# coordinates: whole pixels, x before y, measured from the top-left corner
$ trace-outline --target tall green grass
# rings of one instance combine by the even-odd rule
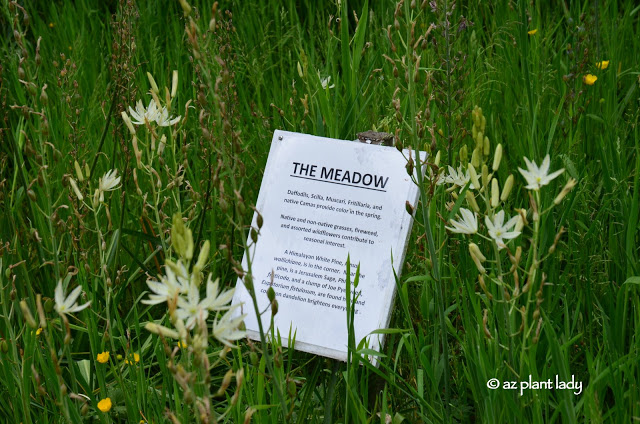
[[[350,361],[346,364],[283,348],[276,333],[268,345],[243,341],[218,362],[223,347],[213,342],[208,351],[212,392],[218,391],[228,370],[245,372],[240,388],[236,380],[212,402],[213,416],[227,422],[535,422],[631,422],[640,416],[639,203],[640,190],[639,61],[640,9],[632,2],[464,2],[423,2],[323,1],[318,3],[221,1],[213,15],[212,4],[194,1],[188,18],[178,2],[42,2],[19,4],[0,2],[1,53],[0,94],[0,415],[6,422],[45,423],[91,420],[99,422],[165,422],[170,410],[178,422],[201,422],[170,369],[172,348],[143,328],[149,320],[166,320],[164,309],[145,306],[146,278],[162,275],[165,259],[175,257],[169,235],[173,213],[183,213],[199,250],[205,239],[212,243],[207,270],[229,288],[235,281],[274,128],[345,139],[369,129],[391,131],[404,146],[441,154],[441,166],[464,163],[460,149],[473,150],[471,109],[482,106],[492,150],[500,142],[505,150],[496,178],[502,183],[511,172],[517,181],[506,205],[531,209],[529,195],[517,170],[527,157],[539,163],[549,153],[553,169],[565,168],[565,173],[541,192],[540,204],[549,206],[569,176],[579,181],[563,203],[542,217],[536,247],[547,253],[560,227],[566,231],[536,277],[536,291],[545,272],[540,330],[531,322],[536,293],[517,304],[527,308],[529,336],[519,334],[520,312],[511,310],[498,285],[487,283],[487,293],[478,285],[477,270],[467,251],[468,240],[443,228],[460,206],[442,186],[430,187],[427,174],[420,177],[421,203],[414,206],[416,219],[385,344],[373,367],[356,339],[350,342]],[[161,163],[162,197],[153,198],[155,179],[133,174],[136,164],[131,139],[119,113],[137,100],[150,101],[148,71],[161,87],[170,87],[173,69],[180,73],[173,114],[188,117],[180,131],[171,134]],[[113,167],[123,176],[121,189],[109,195],[98,219],[81,207],[67,181],[76,177],[74,161],[91,169],[91,184]],[[82,286],[92,306],[65,323],[50,307],[58,280]],[[580,395],[558,390],[489,390],[487,380],[524,381],[574,377],[584,384]],[[41,294],[47,327],[39,336],[26,322],[19,303],[24,300],[40,326],[36,294]],[[174,360],[205,381],[188,350],[178,350]],[[534,233],[530,226],[516,243],[530,249]],[[98,402],[108,395],[114,403],[109,413],[99,412]],[[110,350],[110,363],[98,364],[96,355]],[[166,188],[180,174],[188,184]],[[598,76],[593,86],[582,82],[587,73]],[[595,65],[602,60],[610,61],[606,70]],[[125,363],[136,352],[141,361]],[[214,16],[218,30],[208,30]],[[188,37],[195,30],[197,48]]]

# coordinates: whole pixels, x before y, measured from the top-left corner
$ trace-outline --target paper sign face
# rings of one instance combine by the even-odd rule
[[[396,286],[393,272],[400,273],[412,218],[406,211],[406,200],[413,205],[417,204],[418,190],[405,170],[406,158],[395,148],[280,131],[275,131],[256,206],[264,219],[256,245],[248,240],[254,286],[260,311],[268,310],[261,316],[264,332],[269,328],[271,312],[266,292],[272,280],[279,307],[274,322],[286,344],[288,334],[295,334],[295,349],[343,360],[347,358],[346,265],[348,254],[351,262],[352,286],[358,262],[360,266],[359,286],[354,290],[361,291],[355,309],[354,323],[356,344],[374,330],[387,327]],[[242,281],[238,280],[233,304],[243,303],[242,312],[248,314],[245,320],[248,336],[259,341],[258,323],[252,300]],[[369,336],[369,348],[379,351],[380,343],[378,336]],[[242,263],[247,270],[247,251]],[[256,214],[251,225],[257,228]]]

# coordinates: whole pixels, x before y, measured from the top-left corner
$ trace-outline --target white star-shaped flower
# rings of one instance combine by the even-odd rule
[[[515,238],[522,233],[513,229],[521,218],[519,214],[509,219],[504,225],[504,220],[505,216],[504,211],[500,211],[494,215],[494,219],[492,221],[487,215],[485,218],[485,223],[487,227],[489,235],[496,243],[499,250],[506,246],[503,240],[504,239],[510,240]]]
[[[178,298],[176,313],[181,320],[185,321],[185,326],[187,329],[191,329],[195,326],[196,320],[200,319],[204,322],[208,318],[209,312],[207,305],[207,298],[200,300],[200,297],[198,287],[192,282],[188,293],[184,296]]]
[[[210,274],[207,281],[207,295],[204,301],[206,302],[206,307],[211,311],[218,311],[223,310],[230,309],[230,303],[233,297],[235,289],[232,289],[219,293],[219,281],[217,278],[213,283]]]
[[[157,114],[156,121],[157,124],[162,127],[172,126],[178,122],[181,118],[181,116],[174,118],[169,117],[169,115],[168,111],[166,107],[163,107],[161,112]]]
[[[463,170],[461,164],[456,170],[448,164],[448,175],[445,176],[443,182],[454,185],[454,186],[463,187],[470,181],[470,175],[468,169]],[[474,185],[470,183],[469,189],[475,189]]]
[[[530,190],[538,190],[543,186],[549,184],[551,181],[562,173],[565,169],[561,169],[550,174],[548,174],[550,165],[550,157],[547,153],[542,163],[539,168],[535,163],[524,157],[525,162],[527,166],[527,170],[525,170],[518,168],[520,172],[526,180],[528,185],[525,187]]]
[[[108,191],[112,191],[118,188],[121,178],[117,176],[117,169],[113,169],[104,174],[104,176],[99,179],[99,185],[96,193],[99,197],[100,202],[104,202],[104,192]]]
[[[131,116],[133,124],[138,125],[145,125],[148,121],[148,123],[155,122],[161,112],[158,108],[156,104],[154,99],[152,99],[149,104],[148,108],[145,110],[142,100],[138,100],[136,104],[136,109],[129,107],[129,112]]]
[[[82,287],[80,286],[77,287],[65,298],[63,289],[62,284],[62,280],[59,280],[55,290],[55,310],[61,315],[78,312],[88,307],[91,302],[88,302],[82,305],[77,305],[76,302],[82,291]]]
[[[477,215],[473,212],[465,208],[461,208],[460,212],[462,219],[459,221],[452,220],[450,221],[453,227],[444,227],[452,232],[456,233],[469,234],[474,234],[478,231]]]
[[[246,337],[246,331],[237,329],[247,315],[244,314],[234,318],[233,316],[233,310],[229,310],[219,320],[215,320],[213,323],[212,330],[213,336],[225,345],[231,348],[236,347],[230,342]]]
[[[186,273],[186,269],[182,263],[179,260],[178,263],[166,267],[166,277],[161,277],[161,281],[149,280],[147,284],[153,293],[149,295],[149,298],[141,301],[144,304],[154,305],[169,301],[170,300],[175,298],[181,294],[185,294],[189,292],[189,279]]]

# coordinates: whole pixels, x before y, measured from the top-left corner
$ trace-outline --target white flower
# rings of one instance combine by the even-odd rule
[[[170,118],[166,106],[162,108],[162,111],[157,115],[156,122],[159,126],[164,127],[169,127],[169,126],[177,124],[183,116],[179,116],[176,118]]]
[[[318,76],[320,79],[321,85],[323,89],[327,89],[328,88],[330,89],[335,87],[335,85],[331,84],[330,86],[331,80],[331,76],[325,77],[327,78],[323,78],[320,76],[320,72],[318,72]]]
[[[178,298],[176,313],[181,320],[185,321],[185,326],[187,329],[191,329],[195,326],[196,320],[200,319],[205,322],[208,317],[209,313],[207,306],[208,301],[206,297],[201,302],[198,287],[192,282],[186,297],[182,296]]]
[[[231,348],[236,347],[229,342],[237,340],[246,337],[246,331],[237,329],[238,327],[247,315],[245,314],[239,316],[235,318],[232,317],[233,313],[233,310],[229,310],[219,320],[215,320],[213,323],[212,330],[213,336],[225,345]]]
[[[550,165],[550,156],[547,154],[539,168],[536,164],[524,156],[524,159],[528,169],[526,171],[520,168],[518,168],[520,172],[529,184],[525,187],[530,190],[538,190],[543,186],[549,184],[549,182],[561,174],[565,169],[561,169],[550,174],[548,174]]]
[[[149,280],[147,284],[153,293],[149,295],[149,298],[141,301],[143,304],[154,305],[169,301],[182,294],[188,293],[189,279],[186,273],[186,269],[180,261],[172,266],[166,266],[166,277],[161,277],[161,281]]]
[[[231,306],[229,304],[233,297],[235,289],[224,291],[219,294],[219,281],[217,278],[214,283],[211,280],[211,275],[209,275],[207,282],[207,295],[205,299],[206,303],[206,307],[211,311],[216,311],[230,309]]]
[[[152,99],[149,104],[148,108],[146,110],[143,105],[142,100],[138,100],[136,104],[136,109],[129,107],[129,111],[133,119],[132,123],[136,125],[145,125],[148,121],[148,123],[155,122],[160,112],[158,109],[154,99]]]
[[[521,218],[518,214],[510,219],[504,225],[504,211],[500,211],[495,214],[493,221],[488,217],[485,217],[485,223],[487,227],[489,235],[496,243],[499,249],[506,247],[503,239],[511,240],[515,238],[522,233],[514,228]]]
[[[141,100],[137,101],[135,110],[129,107],[129,111],[133,119],[131,122],[136,125],[143,125],[154,122],[161,127],[171,126],[177,123],[181,119],[181,115],[175,118],[170,117],[166,107],[159,108],[154,99],[152,99],[147,109],[145,109]],[[123,119],[125,115],[123,111]]]
[[[55,290],[55,310],[61,315],[69,313],[73,313],[78,312],[88,307],[91,302],[88,302],[82,305],[77,305],[76,301],[80,295],[82,291],[82,287],[80,286],[76,287],[69,295],[69,296],[65,298],[63,289],[62,284],[62,280],[59,280]]]
[[[471,234],[475,234],[478,228],[477,215],[473,212],[465,208],[461,208],[460,211],[462,217],[462,221],[458,221],[450,220],[453,227],[444,227],[452,232],[456,233]]]
[[[463,170],[461,165],[456,169],[449,165],[448,168],[448,175],[443,175],[444,178],[438,179],[438,184],[446,183],[463,188],[470,181],[470,177],[469,170]],[[473,183],[468,188],[472,190],[476,188]]]
[[[99,179],[99,186],[95,194],[99,196],[100,203],[104,201],[104,192],[108,191],[112,191],[118,188],[118,184],[120,183],[121,177],[117,177],[117,169],[113,169],[105,173],[103,177]]]

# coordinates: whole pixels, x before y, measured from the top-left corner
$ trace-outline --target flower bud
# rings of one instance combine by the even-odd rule
[[[38,327],[33,316],[25,300],[21,300],[23,301],[20,301],[20,307],[22,311],[25,320],[30,327],[34,329]]]
[[[297,71],[300,78],[304,78],[304,76],[302,68],[300,63],[298,60],[297,65]]]
[[[468,204],[475,212],[479,213],[481,211],[480,210],[474,195],[473,194],[470,190],[467,190],[465,195]]]
[[[47,95],[45,90],[47,85],[45,84],[42,89],[41,91],[40,100],[43,105],[47,105],[48,103],[48,95]]]
[[[406,201],[405,206],[406,210],[409,215],[413,215],[414,208],[413,207],[409,202],[410,201]]]
[[[178,83],[178,71],[176,70],[174,70],[172,76],[172,83],[171,98],[173,98],[175,97],[177,93]]]
[[[570,178],[564,187],[554,200],[554,204],[557,205],[561,202],[577,183],[576,179]]]
[[[479,248],[476,243],[471,242],[469,245],[469,251],[471,255],[477,257],[481,262],[485,262],[486,258],[481,252]]]
[[[479,182],[477,173],[474,166],[472,164],[468,164],[468,169],[471,181],[473,185],[472,189],[480,189],[480,184]]]
[[[475,139],[476,145],[476,149],[478,149],[482,152],[483,147],[484,149],[484,144],[483,140],[484,136],[482,132],[480,131],[479,131],[476,136],[476,141]]]
[[[483,164],[482,169],[482,185],[483,187],[487,187],[489,182],[489,177],[488,168],[486,164]]]
[[[197,262],[194,268],[200,271],[206,266],[206,263],[209,257],[210,248],[210,244],[209,240],[206,240],[203,245],[200,251]]]
[[[148,72],[147,71],[147,76],[151,86],[152,91],[156,94],[160,93],[157,85],[152,75]]]
[[[264,220],[262,215],[258,212],[257,211],[257,215],[256,222],[259,230],[260,229],[261,229],[263,225]]]
[[[216,394],[217,397],[222,396],[231,383],[231,380],[233,376],[233,370],[229,369],[223,378],[223,380],[219,389]]]
[[[84,197],[83,196],[78,187],[75,180],[73,178],[69,177],[69,182],[73,190],[80,201],[82,201]]]
[[[0,342],[0,351],[4,354],[8,353],[9,347],[8,349],[8,344],[6,340],[2,339]]]
[[[527,222],[526,217],[526,210],[522,209],[517,209],[517,210],[519,214],[519,218],[516,222],[514,229],[515,232],[521,232],[524,226]]]
[[[466,144],[462,146],[459,152],[460,161],[465,164],[468,160],[468,148]]]
[[[145,325],[145,329],[150,332],[161,336],[167,338],[178,339],[180,335],[176,331],[168,328],[161,325],[156,324],[152,322],[150,322]]]
[[[480,158],[481,154],[477,148],[473,150],[471,161],[472,166],[477,167],[481,166],[480,165]]]
[[[514,182],[514,178],[512,174],[510,174],[507,179],[504,185],[502,193],[500,197],[500,199],[503,203],[507,200],[513,186]]]
[[[410,157],[405,167],[408,175],[411,176],[413,176],[414,166],[414,161],[412,157]]]
[[[484,150],[483,152],[484,156],[488,156],[490,152],[490,144],[489,140],[487,136],[485,136],[483,142],[483,146]]]
[[[84,177],[80,166],[77,160],[75,160],[74,163],[74,165],[77,177],[80,182],[82,182],[84,181]]]
[[[499,167],[501,161],[502,155],[502,144],[498,144],[494,153],[494,158],[492,167],[493,171],[497,171]]]
[[[434,163],[436,166],[439,166],[440,161],[441,157],[441,153],[439,150],[436,154],[435,158]]]
[[[127,127],[132,135],[135,135],[136,132],[131,120],[126,112],[127,111],[124,111],[120,113]]]
[[[273,287],[270,286],[267,290],[267,296],[270,302],[272,302],[275,298],[276,294],[273,288]]]
[[[491,205],[494,209],[499,203],[499,187],[498,182],[496,178],[492,178],[491,199]]]
[[[486,270],[483,266],[481,262],[477,256],[471,255],[473,261],[477,268],[481,275],[482,274],[486,274]]]

